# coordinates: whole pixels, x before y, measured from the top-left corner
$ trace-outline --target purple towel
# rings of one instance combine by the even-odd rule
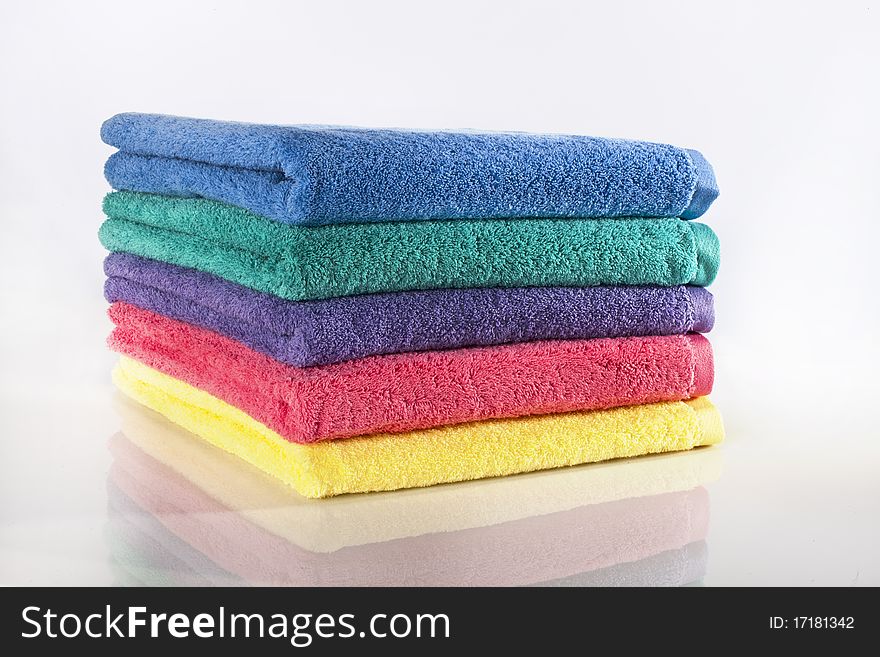
[[[313,301],[288,301],[235,284],[213,275],[123,253],[112,253],[105,259],[105,296],[109,302],[121,301],[221,333],[282,362],[297,366],[323,365],[372,355],[543,340],[678,334],[709,331],[714,321],[712,294],[700,287],[554,287],[447,289],[361,295]]]

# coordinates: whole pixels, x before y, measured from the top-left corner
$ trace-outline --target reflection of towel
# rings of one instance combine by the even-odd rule
[[[647,456],[520,475],[367,495],[346,495],[320,500],[310,500],[293,493],[290,488],[238,458],[207,443],[155,413],[150,413],[121,395],[116,400],[124,432],[111,438],[109,445],[115,466],[142,480],[160,478],[165,490],[191,514],[207,510],[195,500],[187,497],[183,491],[198,489],[217,503],[236,512],[267,531],[312,552],[331,552],[347,546],[381,542],[429,533],[451,532],[569,510],[584,505],[686,490],[715,481],[720,476],[722,451],[710,449]]]
[[[670,550],[636,561],[616,565],[538,584],[545,587],[639,587],[684,586],[699,581],[705,576],[708,558],[708,549],[705,541],[699,540],[678,549]]]
[[[184,199],[117,191],[107,196],[103,206],[108,218],[98,232],[106,248],[205,271],[254,289],[292,300],[318,299],[366,293],[444,288],[619,285],[709,285],[718,269],[718,239],[707,225],[675,219],[529,220],[414,222],[387,224],[361,224],[310,228],[285,226],[234,207],[202,199]]]
[[[543,587],[672,587],[697,585],[706,574],[708,553],[705,541],[698,541],[676,550],[671,550],[636,561],[625,563],[533,585]],[[162,572],[157,578],[151,570],[130,566],[126,560],[133,548],[129,546],[118,547],[118,542],[110,538],[110,547],[116,586],[136,587],[168,585],[168,575]],[[176,573],[171,586],[197,585],[192,580],[203,576],[195,572]],[[231,574],[226,574],[211,583],[218,586],[240,586],[240,580]],[[162,528],[165,534],[171,538],[170,532]]]
[[[104,535],[113,559],[129,573],[153,586],[241,586],[243,582],[217,565],[206,556],[179,538],[168,533],[155,515],[145,513],[131,498],[120,490],[110,477],[107,482],[108,508],[108,521],[105,526]]]
[[[667,287],[636,286],[563,288],[490,288],[452,289],[361,295],[314,301],[294,302],[251,290],[213,275],[123,253],[111,253],[105,260],[105,295],[110,302],[123,301],[183,321],[216,331],[285,363],[301,367],[328,364],[372,355],[556,339],[574,339],[679,334],[710,331],[714,322],[713,297],[705,288],[685,286]]]
[[[386,434],[306,445],[292,444],[243,412],[198,389],[123,356],[114,373],[114,381],[123,392],[212,443],[235,454],[290,485],[306,497],[325,497],[344,493],[389,490],[516,473],[645,454],[689,449],[722,441],[721,417],[704,396],[687,402],[665,402],[600,411],[580,412],[506,420],[493,420],[411,432],[407,434]]]
[[[708,496],[704,488],[579,507],[571,510],[455,532],[443,532],[373,544],[343,548],[333,553],[312,553],[262,529],[234,511],[221,506],[201,490],[173,475],[170,482],[162,476],[168,470],[154,461],[133,474],[114,464],[109,475],[113,484],[144,511],[130,515],[132,523],[139,524],[139,515],[159,521],[171,534],[161,531],[150,534],[151,541],[173,547],[179,539],[209,558],[211,562],[254,585],[456,586],[518,585],[539,582],[640,559],[704,539],[708,524]],[[149,472],[156,465],[159,473]]]
[[[117,326],[109,341],[113,349],[204,390],[251,415],[287,439],[299,443],[383,432],[399,432],[478,420],[602,408],[685,399],[710,393],[714,371],[709,341],[697,334],[579,341],[550,341],[436,352],[424,352],[372,357],[334,365],[311,368],[288,367],[223,336],[123,303],[115,303],[109,311]]]
[[[179,195],[194,195],[226,201],[286,223],[316,224],[369,221],[463,218],[635,216],[700,216],[719,193],[710,166],[699,153],[666,145],[578,136],[489,133],[424,132],[320,126],[271,126],[130,113],[113,116],[101,128],[104,141],[121,149],[106,162],[105,175],[115,188]]]

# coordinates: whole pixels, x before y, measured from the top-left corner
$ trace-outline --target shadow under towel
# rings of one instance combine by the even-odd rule
[[[197,196],[231,203],[283,223],[309,225],[430,219],[487,219],[517,217],[609,217],[636,216],[696,218],[706,211],[719,192],[711,167],[699,152],[663,144],[580,136],[515,133],[436,132],[320,126],[260,125],[126,112],[106,120],[100,133],[105,142],[120,149],[105,164],[106,179],[118,189],[182,196]]]
[[[103,208],[107,217],[98,234],[106,248],[204,271],[262,292],[290,300],[323,299],[357,294],[445,288],[614,285],[707,286],[716,277],[719,260],[718,239],[707,225],[676,219],[527,219],[356,224],[315,227],[285,226],[233,206],[203,199],[190,199],[117,191],[106,196]]]

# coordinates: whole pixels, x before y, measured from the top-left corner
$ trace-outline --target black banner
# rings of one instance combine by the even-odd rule
[[[281,654],[302,649],[320,654],[362,648],[392,651],[440,652],[455,648],[492,646],[492,650],[537,650],[557,646],[581,647],[583,651],[617,642],[622,648],[652,640],[668,647],[688,645],[693,648],[789,646],[805,644],[835,648],[857,646],[857,636],[873,635],[877,619],[877,604],[869,601],[869,591],[852,589],[430,589],[66,589],[5,589],[2,606],[3,645],[25,650],[44,645],[59,650],[72,642],[90,652],[123,648],[137,644],[154,648],[190,650],[195,646],[215,648],[218,643],[259,648],[260,654]]]

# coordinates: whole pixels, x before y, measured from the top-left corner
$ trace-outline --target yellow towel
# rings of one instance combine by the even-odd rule
[[[286,483],[306,497],[325,497],[348,493],[419,487],[445,482],[469,480],[660,452],[678,451],[720,442],[724,436],[719,415],[707,398],[604,410],[479,422],[397,434],[385,434],[306,445],[290,443],[248,415],[205,392],[123,356],[114,372],[114,382],[123,392],[222,449],[232,453]]]

